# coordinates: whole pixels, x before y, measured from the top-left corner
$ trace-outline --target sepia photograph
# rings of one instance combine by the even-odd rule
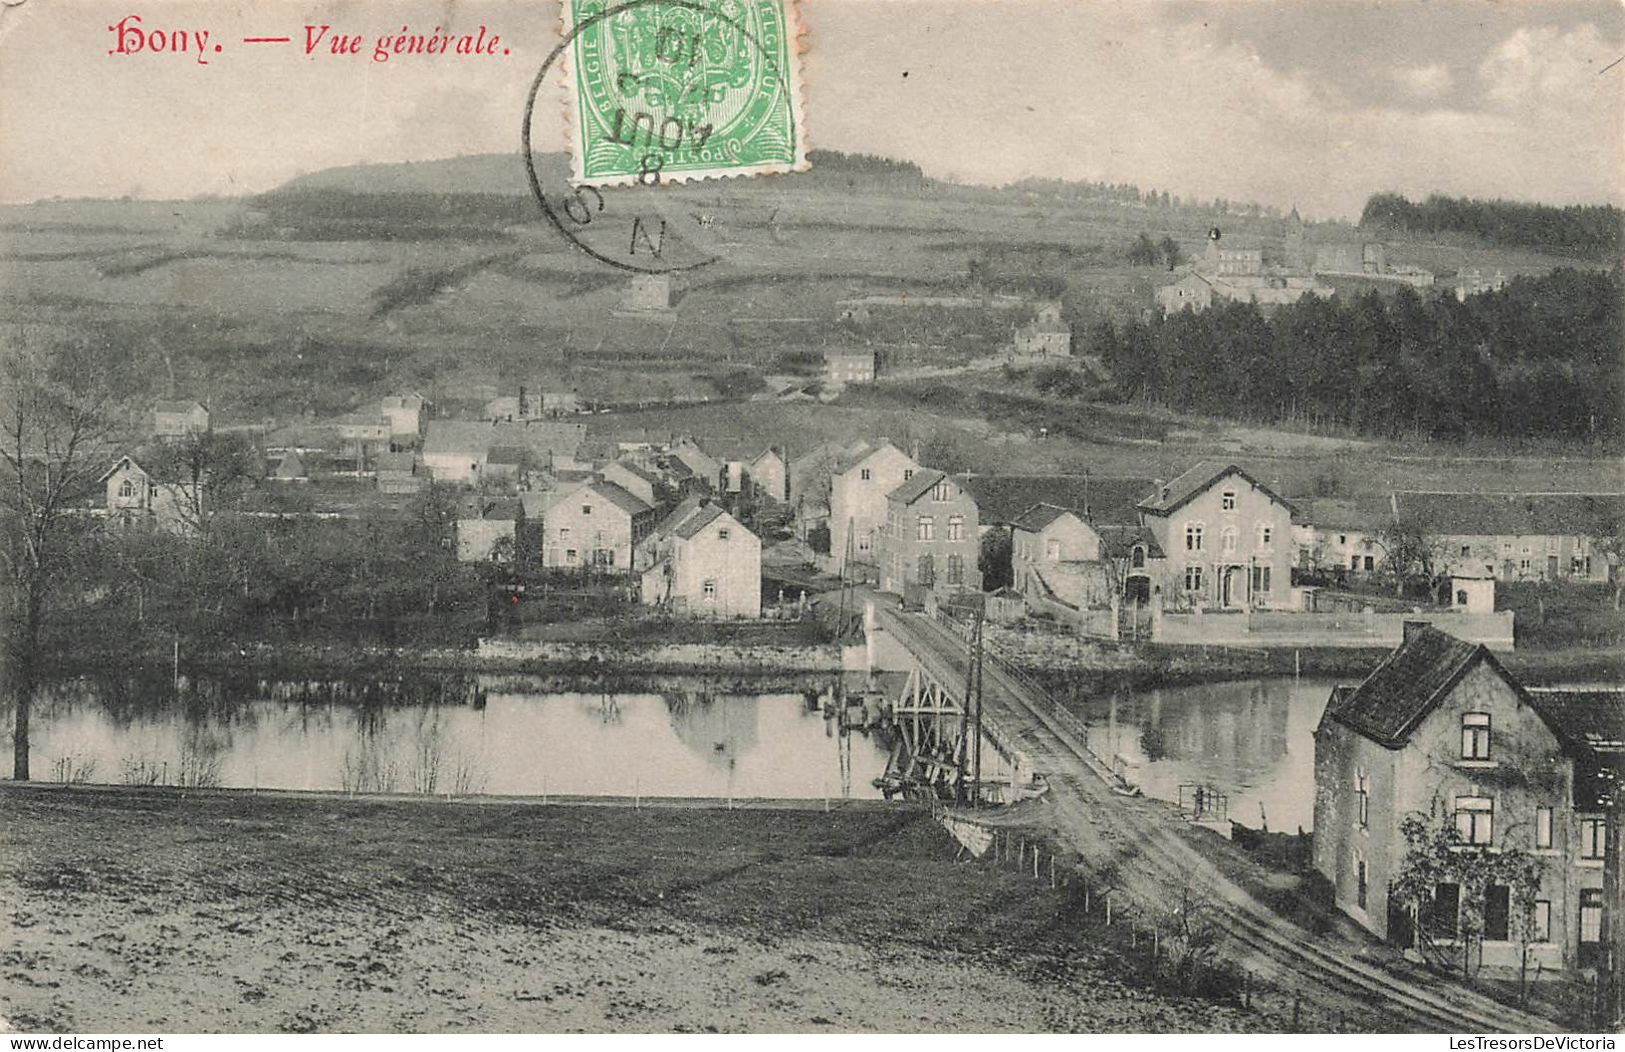
[[[16,1049],[200,1050],[262,1034],[298,1048],[335,1035],[573,1035],[826,1034],[965,1045],[968,1035],[1093,1034],[1108,1047],[1383,1034],[1415,1047],[1612,1050],[1625,1018],[1625,5],[1589,0],[0,0],[0,747],[0,1041]]]

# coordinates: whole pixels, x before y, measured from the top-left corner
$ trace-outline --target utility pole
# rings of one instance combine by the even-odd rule
[[[975,614],[973,663],[975,671],[973,756],[973,805],[979,809],[982,801],[981,755],[982,749],[983,675],[983,611],[979,608]]]

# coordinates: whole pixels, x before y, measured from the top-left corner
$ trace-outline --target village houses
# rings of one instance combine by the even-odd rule
[[[1461,940],[1477,937],[1483,965],[1518,968],[1524,961],[1548,971],[1596,964],[1602,952],[1608,807],[1615,806],[1625,765],[1625,693],[1617,690],[1536,690],[1523,687],[1484,647],[1466,643],[1426,625],[1412,624],[1402,643],[1360,685],[1335,687],[1315,734],[1314,864],[1331,883],[1337,906],[1367,930],[1397,946],[1428,948],[1459,961]],[[1407,816],[1454,836],[1454,845],[1425,893],[1406,895],[1404,878],[1411,846],[1400,829]],[[1517,849],[1539,867],[1533,887],[1496,877],[1495,858]]]
[[[663,520],[642,545],[648,552],[648,564],[641,574],[641,602],[697,617],[734,618],[758,618],[761,612],[761,541],[722,507],[696,498],[688,498]]]
[[[1285,501],[1236,465],[1209,462],[1198,464],[1170,482],[1161,485],[1138,505],[1143,521],[1168,559],[1163,606],[1188,606],[1200,609],[1237,610],[1263,607],[1292,608],[1291,572],[1293,556],[1292,509]]]
[[[104,486],[106,515],[112,526],[121,529],[153,529],[176,533],[185,533],[196,529],[203,511],[203,492],[188,480],[159,476],[150,472],[126,454],[120,457],[98,481]]]
[[[1013,345],[1016,356],[1053,357],[1067,357],[1071,355],[1071,327],[1064,322],[1060,303],[1049,302],[1040,306],[1033,321],[1015,328]]]
[[[980,538],[977,503],[962,481],[936,470],[921,468],[887,494],[886,527],[880,532],[878,557],[881,590],[907,596],[913,588],[943,594],[981,590],[979,566]]]
[[[844,573],[849,547],[852,561],[861,566],[877,566],[878,542],[887,525],[888,495],[899,486],[913,478],[920,466],[890,442],[883,439],[874,444],[861,441],[848,448],[832,467],[830,479],[829,522],[833,568],[836,573]]]
[[[656,526],[657,510],[616,484],[599,479],[560,490],[543,510],[543,565],[549,568],[589,567],[598,572],[628,573],[637,569],[633,551]]]
[[[1392,520],[1417,530],[1434,551],[1440,572],[1470,576],[1489,576],[1501,581],[1538,580],[1566,580],[1595,583],[1607,582],[1618,554],[1605,550],[1601,542],[1620,536],[1625,527],[1625,494],[1595,493],[1460,493],[1398,491],[1391,496]]]
[[[513,562],[516,555],[517,538],[524,516],[522,505],[518,500],[510,498],[492,500],[476,496],[469,496],[460,501],[456,523],[456,547],[458,559],[464,562]]]
[[[380,400],[380,414],[389,426],[391,452],[397,452],[416,447],[421,440],[422,428],[426,421],[425,410],[428,403],[421,395],[414,392],[403,395],[387,396]]]
[[[208,432],[211,426],[210,412],[203,404],[194,400],[160,400],[155,404],[153,416],[153,434],[160,439],[172,439]]]
[[[839,387],[849,384],[864,384],[873,382],[878,376],[878,354],[872,350],[844,349],[831,349],[824,352],[824,379],[828,384]]]

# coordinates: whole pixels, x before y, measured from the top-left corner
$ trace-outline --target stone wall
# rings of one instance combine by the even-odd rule
[[[1181,614],[1161,613],[1154,619],[1153,637],[1158,643],[1252,647],[1338,647],[1391,648],[1402,642],[1405,622],[1422,621],[1467,642],[1482,643],[1494,649],[1511,650],[1514,644],[1514,616],[1511,610],[1482,615],[1450,611],[1381,613],[1369,610],[1360,612],[1316,612],[1246,611]]]
[[[566,642],[535,640],[481,639],[475,655],[482,659],[531,662],[543,666],[556,665],[574,667],[597,666],[622,669],[674,669],[681,668],[787,672],[829,672],[841,664],[844,656],[835,645],[744,645],[712,643]]]

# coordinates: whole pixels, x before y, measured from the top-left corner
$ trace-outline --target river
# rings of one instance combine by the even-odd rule
[[[843,785],[839,732],[799,693],[725,694],[677,690],[661,693],[575,693],[550,691],[521,677],[428,676],[388,682],[183,681],[181,685],[83,677],[54,684],[37,700],[32,723],[32,774],[41,780],[112,784],[165,784],[245,788],[439,794],[652,796],[813,799],[829,796],[879,797],[871,781],[884,772],[889,745],[873,735],[851,734],[849,776]]]

